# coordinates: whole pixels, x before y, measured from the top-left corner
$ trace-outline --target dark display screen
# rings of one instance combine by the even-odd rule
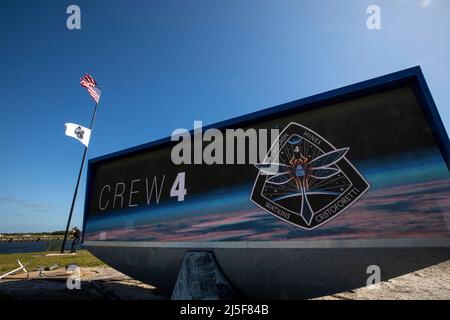
[[[261,168],[249,162],[250,139],[245,140],[245,164],[173,164],[171,158],[172,149],[178,142],[171,142],[100,162],[92,173],[89,201],[86,214],[86,240],[207,241],[223,241],[377,238],[449,236],[450,174],[429,124],[411,88],[407,86],[340,102],[309,109],[304,108],[242,122],[242,127],[235,125],[227,129],[279,130],[279,161],[281,168],[276,177],[261,175]],[[224,162],[229,152],[238,153],[236,144],[231,151],[225,135],[222,148]],[[191,162],[194,161],[194,139],[191,148]],[[203,141],[202,151],[211,143]]]

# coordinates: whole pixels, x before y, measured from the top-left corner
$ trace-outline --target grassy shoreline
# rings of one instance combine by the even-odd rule
[[[55,231],[54,232],[50,232],[28,233],[0,233],[0,242],[17,241],[35,241],[38,239],[43,240],[41,241],[48,240],[54,240],[63,239],[65,232],[63,231]]]
[[[0,275],[10,271],[19,267],[17,260],[20,260],[22,264],[24,264],[27,271],[34,271],[40,268],[47,270],[57,265],[59,267],[65,267],[72,264],[82,267],[106,266],[103,262],[95,257],[86,250],[77,250],[77,255],[55,256],[45,256],[51,252],[25,253],[16,253],[0,254]]]

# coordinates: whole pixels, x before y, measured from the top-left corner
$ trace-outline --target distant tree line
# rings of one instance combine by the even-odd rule
[[[0,233],[1,235],[6,236],[17,236],[30,235],[34,236],[38,235],[43,236],[56,236],[60,235],[63,236],[65,232],[66,231],[55,231],[51,232],[44,232],[26,233]]]

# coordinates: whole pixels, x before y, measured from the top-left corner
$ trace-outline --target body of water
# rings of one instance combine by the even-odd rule
[[[18,242],[4,242],[0,243],[0,254],[15,253],[30,253],[37,252],[54,251],[58,251],[61,247],[62,241],[55,240],[57,241],[40,241]],[[68,240],[65,247],[67,251],[71,249],[72,240]],[[81,245],[80,242],[77,246],[77,249],[81,249]]]

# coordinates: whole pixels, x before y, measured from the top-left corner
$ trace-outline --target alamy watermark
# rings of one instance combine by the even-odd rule
[[[371,265],[367,267],[366,272],[366,273],[370,275],[367,279],[366,284],[367,288],[372,289],[378,288],[381,281],[381,270],[379,266],[377,265]]]
[[[366,21],[366,25],[369,30],[381,30],[381,8],[377,5],[371,5],[367,7],[366,13],[369,15]]]
[[[70,274],[66,282],[66,285],[69,290],[73,290],[75,289],[80,290],[81,288],[81,272],[80,268],[76,265],[69,265],[66,270],[66,272]]]
[[[180,128],[173,131],[170,140],[179,142],[172,148],[171,155],[172,162],[177,165],[184,164],[205,164],[209,165],[218,164],[252,164],[263,163],[267,164],[266,172],[276,173],[277,169],[276,165],[272,167],[269,165],[278,163],[277,159],[279,147],[278,145],[279,129],[275,128],[269,129],[258,129],[250,128],[246,129],[238,128],[221,130],[214,128],[209,128],[203,132],[202,121],[194,121],[194,130],[192,135],[189,130]]]
[[[81,10],[79,6],[77,5],[69,5],[66,10],[66,13],[70,15],[66,18],[66,25],[69,30],[80,30],[81,28]]]

